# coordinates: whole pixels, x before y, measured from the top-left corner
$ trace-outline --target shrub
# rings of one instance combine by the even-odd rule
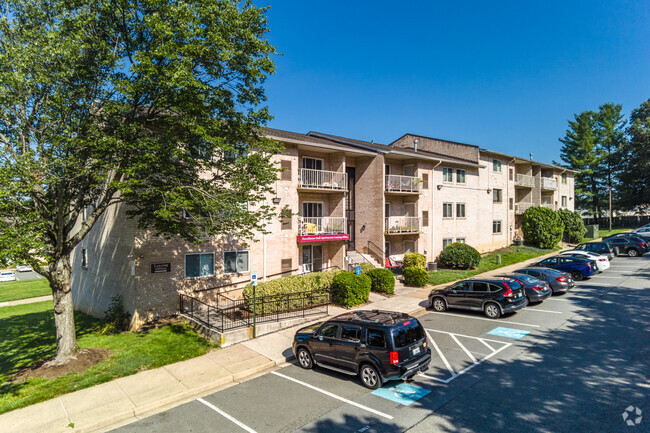
[[[405,253],[404,256],[403,264],[405,268],[408,267],[415,267],[423,269],[426,269],[426,259],[424,255],[417,253]]]
[[[557,212],[547,208],[541,207],[531,207],[525,211],[522,220],[522,229],[526,244],[536,246],[540,248],[547,249],[555,248],[562,238],[564,230],[564,225]]]
[[[468,269],[478,267],[481,257],[479,252],[468,244],[460,243],[452,243],[444,248],[440,255],[439,262],[441,267],[453,269]]]
[[[375,269],[376,269],[372,264],[368,263],[362,263],[358,265],[361,267],[361,273],[363,274],[367,274],[371,271]]]
[[[349,272],[341,272],[335,276],[333,283],[331,292],[332,296],[332,301],[343,306],[350,307],[362,304],[368,301],[371,285],[371,278],[366,274],[359,275]]]
[[[571,211],[567,209],[560,209],[556,212],[564,224],[563,241],[573,243],[578,243],[582,242],[587,230],[579,213],[575,211]]]
[[[372,270],[367,273],[371,280],[371,291],[381,293],[392,294],[394,293],[395,279],[394,275],[390,270],[382,268],[377,268]]]
[[[105,316],[99,324],[98,332],[101,334],[116,334],[128,330],[130,326],[131,315],[127,312],[124,309],[121,296],[119,295],[112,298],[108,308],[105,312]]]
[[[417,267],[412,266],[404,268],[403,276],[405,285],[415,287],[422,287],[426,285],[429,277],[428,272],[424,269]]]

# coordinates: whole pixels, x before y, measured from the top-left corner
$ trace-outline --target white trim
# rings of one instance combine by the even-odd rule
[[[242,249],[240,250],[232,250],[222,251],[223,276],[224,275],[241,275],[245,274],[250,273],[250,268],[251,254],[250,249]],[[243,252],[248,252],[248,257],[247,270],[242,272],[225,272],[225,254],[228,253],[232,253],[232,252],[236,253]],[[236,260],[235,264],[237,262],[237,258],[236,256]]]
[[[465,169],[456,169],[456,183],[461,185],[465,185],[466,184],[467,170]],[[463,171],[464,173],[464,177],[463,175],[464,180],[463,182],[459,182],[458,179],[458,173],[459,171]]]
[[[454,217],[454,203],[452,202],[443,202],[442,217],[444,219],[453,219]],[[447,205],[447,204],[451,205],[451,216],[445,216],[445,205]]]
[[[443,183],[452,184],[454,183],[454,169],[451,167],[443,167],[445,166],[441,167],[442,171],[442,181]],[[451,181],[445,180],[445,169],[449,170],[451,174]]]
[[[215,252],[192,252],[190,253],[185,253],[184,256],[184,271],[183,275],[185,280],[191,280],[203,278],[207,278],[214,277],[215,275],[215,269],[216,265],[215,260]],[[210,253],[213,257],[212,264],[212,275],[201,276],[193,277],[187,277],[186,265],[187,265],[186,261],[186,257],[189,255],[206,255]],[[200,260],[199,263],[200,265]]]
[[[320,170],[325,170],[325,159],[323,158],[307,156],[300,156],[300,168],[306,169],[308,167],[304,167],[304,162],[305,158],[314,160],[318,160],[321,161],[322,167]]]
[[[503,232],[503,220],[493,220],[492,234],[495,235],[502,234]],[[494,223],[498,221],[500,223],[499,226],[500,231],[499,232],[495,232],[494,229]]]
[[[492,171],[496,173],[501,173],[503,172],[502,167],[503,169],[503,161],[499,159],[495,158],[493,158],[492,161]],[[499,170],[494,170],[494,162],[497,161],[499,162]]]
[[[456,202],[458,203],[454,203],[456,208],[456,214],[455,218],[458,219],[466,219],[466,202]],[[463,205],[463,213],[464,215],[462,217],[458,216],[458,205]]]
[[[303,218],[308,216],[304,215],[303,216],[304,207],[303,209],[304,204],[320,204],[321,206],[321,215],[315,217],[323,218],[325,213],[325,208],[324,203],[326,202],[318,201],[302,201],[300,205],[300,212],[299,216],[303,217]]]

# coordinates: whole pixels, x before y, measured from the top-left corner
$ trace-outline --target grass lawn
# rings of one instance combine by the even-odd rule
[[[74,312],[79,347],[102,347],[115,352],[103,362],[92,367],[81,373],[73,372],[55,379],[34,378],[23,382],[11,383],[12,374],[22,368],[54,355],[56,350],[54,321],[51,301],[0,308],[0,328],[2,332],[0,343],[0,414],[49,399],[60,395],[149,369],[192,358],[206,353],[214,346],[197,335],[188,325],[171,324],[143,333],[124,333],[117,335],[100,335],[93,330],[99,321],[80,312]]]
[[[514,264],[555,251],[554,249],[543,249],[526,246],[515,247],[513,246],[509,248],[513,251],[499,252],[493,252],[482,258],[478,268],[474,270],[463,271],[459,270],[440,270],[429,273],[429,284],[435,285],[442,284],[471,277],[478,274],[505,266]],[[500,266],[496,264],[496,255],[500,253],[502,262]]]
[[[619,233],[624,232],[632,231],[634,229],[614,229],[610,231],[608,230],[599,230],[599,238],[586,238],[585,237],[584,242],[594,241],[593,240],[602,238],[610,235]]]
[[[52,294],[48,280],[44,278],[38,278],[38,279],[4,282],[0,283],[0,302],[3,302],[43,296]]]

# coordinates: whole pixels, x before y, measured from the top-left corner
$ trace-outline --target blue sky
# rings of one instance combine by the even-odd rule
[[[603,102],[621,103],[626,114],[650,97],[650,1],[624,1],[610,0],[525,2],[451,1],[265,1],[255,0],[258,6],[270,4],[268,40],[283,54],[275,58],[277,71],[266,83],[269,109],[275,118],[267,126],[304,133],[311,130],[387,144],[408,132],[482,146],[493,150],[525,157],[532,151],[536,160],[547,162],[559,159],[561,145],[557,138],[564,136],[568,120],[581,111],[594,110]]]

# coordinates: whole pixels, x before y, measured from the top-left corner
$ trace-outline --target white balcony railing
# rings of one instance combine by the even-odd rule
[[[311,235],[346,234],[347,225],[345,217],[299,217],[299,235],[304,236]]]
[[[299,180],[301,188],[327,189],[334,190],[346,190],[347,186],[347,174],[343,172],[339,172],[320,170],[301,168],[300,171],[300,176]]]
[[[395,217],[389,217],[385,218],[385,233],[388,234],[413,233],[419,233],[421,225],[420,218],[418,217],[400,216]]]
[[[385,190],[389,192],[395,192],[418,193],[420,189],[421,180],[419,178],[411,176],[393,175],[385,175]]]
[[[515,204],[515,214],[521,215],[522,214],[529,208],[535,206],[534,203],[530,203],[522,202],[524,203],[519,203]]]
[[[542,189],[551,190],[556,190],[557,188],[557,179],[552,178],[542,177],[541,180],[541,187]]]
[[[516,177],[516,185],[518,186],[527,187],[531,187],[531,189],[534,185],[534,177],[529,175],[521,174],[517,174]]]
[[[547,208],[551,209],[552,210],[556,210],[557,208],[555,204],[547,203],[542,203],[541,206]]]

